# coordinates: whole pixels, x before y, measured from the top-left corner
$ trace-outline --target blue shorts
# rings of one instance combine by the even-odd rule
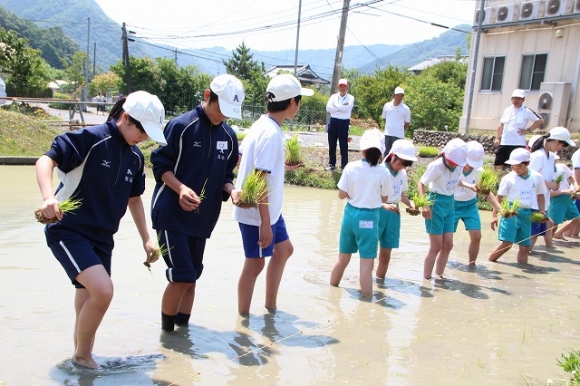
[[[541,236],[545,235],[545,233],[547,229],[547,224],[546,222],[540,223],[535,223],[531,222],[531,236],[533,237],[543,235]],[[531,212],[538,212],[538,210],[532,209]]]
[[[156,230],[158,238],[159,245],[164,253],[163,258],[167,264],[166,277],[169,282],[184,283],[193,283],[197,281],[201,275],[203,270],[203,257],[207,238],[192,237],[180,232],[161,230]]]
[[[498,232],[498,240],[508,242],[515,244],[518,243],[523,246],[530,246],[531,242],[530,235],[531,237],[530,217],[531,209],[518,209],[518,215],[507,218],[501,218],[500,220]]]
[[[454,227],[455,214],[454,207],[454,195],[447,196],[431,192],[427,195],[429,200],[433,201],[433,205],[431,207],[432,215],[432,219],[425,219],[425,224],[427,234],[441,235],[444,233],[454,233]]]
[[[576,199],[575,202],[576,207],[580,213],[580,199]]]
[[[571,220],[575,218],[580,216],[575,200],[572,200],[570,195],[564,194],[558,196],[550,198],[550,202],[548,214],[556,226],[560,224],[567,220]]]
[[[281,215],[275,224],[271,225],[273,236],[273,241],[268,247],[262,248],[258,245],[259,237],[259,227],[245,224],[239,222],[239,227],[241,232],[244,250],[246,258],[256,258],[269,257],[273,255],[275,244],[285,241],[289,239],[284,219],[282,215]]]
[[[454,231],[456,233],[459,221],[460,220],[464,221],[465,229],[469,231],[472,230],[476,230],[481,231],[481,222],[479,213],[477,205],[477,198],[466,201],[459,201],[455,200],[454,205],[455,212],[454,219]]]
[[[376,258],[377,254],[379,221],[380,216],[379,214],[380,208],[373,209],[361,208],[357,208],[347,203],[344,212],[340,231],[339,252],[345,254],[350,254],[355,253],[360,250],[359,255],[362,258]]]
[[[383,209],[378,210],[380,214],[379,223],[379,236],[380,248],[399,248],[400,232],[401,222],[401,218],[400,214],[394,212],[389,210]]]
[[[56,258],[64,268],[73,285],[77,288],[83,288],[85,287],[76,280],[77,275],[87,268],[97,265],[102,265],[110,276],[111,272],[112,243],[110,247],[98,247],[92,242],[84,236],[72,231],[59,227],[52,226],[50,227],[45,227],[45,233],[47,244]]]

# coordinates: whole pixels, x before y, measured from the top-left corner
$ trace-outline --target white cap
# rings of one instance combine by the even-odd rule
[[[509,158],[505,163],[511,165],[516,165],[520,164],[524,162],[530,162],[530,152],[524,148],[517,148],[512,151]]]
[[[417,161],[415,154],[415,148],[412,142],[408,140],[404,139],[399,139],[394,141],[390,150],[390,154],[395,154],[399,158],[410,161]]]
[[[571,146],[575,146],[575,142],[571,140],[570,135],[570,133],[567,128],[563,127],[553,127],[549,132],[550,135],[548,139],[551,140],[556,140],[564,142]]]
[[[344,78],[343,78],[339,80],[338,85],[341,86],[339,85],[344,85],[348,86],[348,80]]]
[[[372,148],[376,148],[380,150],[381,154],[385,152],[384,134],[380,131],[375,128],[374,129],[366,130],[363,134],[360,140],[359,144],[360,150],[366,150]]]
[[[290,74],[280,74],[271,79],[267,87],[266,92],[272,94],[272,97],[268,99],[272,102],[278,102],[291,99],[299,95],[306,96],[313,96],[314,91],[306,88],[302,88],[300,83],[297,78]]]
[[[167,143],[163,133],[163,127],[165,116],[165,111],[163,106],[158,97],[145,91],[137,91],[128,95],[122,107],[125,112],[134,119],[140,122],[140,123],[147,134],[152,140],[162,145],[166,145]]]
[[[394,91],[395,96],[397,94],[404,94],[404,89],[400,87],[396,87]]]
[[[243,84],[235,76],[228,74],[222,74],[213,79],[210,85],[210,90],[214,92],[218,97],[219,108],[222,114],[230,118],[242,119],[241,108],[245,96]]]
[[[537,134],[533,136],[528,140],[528,144],[527,145],[530,151],[531,151],[532,148],[537,140],[543,136],[541,135]]]
[[[465,166],[466,162],[467,151],[467,147],[466,143],[462,140],[458,138],[454,138],[448,142],[445,146],[443,150],[444,155],[447,160],[451,161],[459,166]]]
[[[525,94],[524,90],[520,89],[515,89],[512,93],[511,97],[524,98],[525,98]]]
[[[485,154],[484,148],[483,148],[482,144],[476,141],[472,140],[472,141],[467,142],[467,152],[466,163],[473,168],[480,168],[483,164],[483,158]]]

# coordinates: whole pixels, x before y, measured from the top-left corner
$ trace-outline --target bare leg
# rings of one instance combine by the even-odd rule
[[[373,283],[372,278],[372,273],[374,265],[374,258],[360,258],[360,281],[361,289],[363,296],[370,297],[372,296],[372,287]]]
[[[73,358],[73,362],[84,367],[93,368],[98,368],[98,365],[92,357],[92,350],[96,333],[104,315],[108,308],[112,299],[113,293],[113,284],[108,274],[102,265],[96,265],[83,270],[75,279],[86,288],[77,290],[75,301],[75,307],[77,310],[77,318],[75,326],[76,336],[75,344],[76,348]]]
[[[570,236],[572,232],[569,232],[575,228],[580,226],[580,218],[577,218],[565,224],[556,231],[554,232],[553,237],[555,239],[564,239],[563,235]]]
[[[351,259],[352,254],[347,254],[339,253],[339,254],[335,262],[331,272],[330,285],[338,287],[344,273],[344,271],[348,265]]]
[[[277,296],[279,288],[285,267],[287,261],[293,253],[294,248],[290,240],[288,239],[275,245],[273,254],[268,264],[266,275],[266,287],[265,308],[272,310],[277,310]]]
[[[517,263],[520,264],[528,264],[528,257],[530,249],[530,247],[528,246],[524,246],[520,244],[519,249],[517,255]]]
[[[439,235],[429,234],[430,246],[426,256],[424,260],[424,279],[431,279],[432,275],[433,267],[434,267],[436,258],[438,254],[442,247],[443,239],[443,235]]]
[[[389,265],[390,262],[392,249],[390,248],[380,248],[379,251],[379,260],[376,271],[376,276],[379,278],[384,279],[386,275]]]
[[[441,249],[437,256],[436,261],[436,274],[443,275],[445,269],[447,264],[450,252],[453,246],[453,232],[447,232],[442,235],[442,244]]]
[[[544,240],[546,247],[551,248],[553,247],[552,236],[552,228],[554,225],[554,223],[550,220],[549,219],[546,223],[546,227],[547,229],[544,235]]]
[[[469,264],[470,266],[475,265],[478,256],[480,245],[482,235],[480,230],[470,230],[469,232],[470,240],[470,244],[468,250]]]
[[[513,243],[502,241],[502,243],[493,250],[488,259],[490,261],[495,262],[512,247]]]
[[[180,310],[184,297],[186,297],[186,302],[184,304],[188,310],[188,315],[191,311],[195,292],[195,283],[173,282],[169,282],[165,290],[162,299],[161,311],[167,315],[176,315]],[[185,295],[189,291],[191,295]]]
[[[190,287],[186,289],[181,298],[181,300],[179,304],[178,312],[181,313],[189,315],[192,313],[192,309],[195,296],[195,293],[196,283],[193,283]]]
[[[256,280],[258,276],[264,268],[265,262],[265,258],[246,258],[245,260],[243,269],[238,282],[238,311],[240,315],[248,315],[255,286]]]

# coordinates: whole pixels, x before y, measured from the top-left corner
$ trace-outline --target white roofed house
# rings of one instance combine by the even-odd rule
[[[407,69],[416,75],[420,74],[423,71],[428,68],[436,65],[443,62],[452,61],[458,61],[464,64],[468,63],[467,62],[467,57],[462,55],[459,59],[456,55],[439,55],[434,58],[430,58],[415,65]]]
[[[296,77],[300,82],[304,86],[314,86],[319,90],[322,85],[330,84],[330,81],[324,79],[319,76],[311,69],[309,65],[298,65],[296,68]],[[294,73],[294,65],[276,65],[266,71],[265,75],[271,78],[281,73]]]
[[[460,132],[465,132],[466,128],[473,65],[477,62],[469,122],[469,131],[496,129],[504,109],[510,105],[511,92],[515,89],[524,89],[526,97],[524,104],[544,117],[546,127],[564,126],[575,132],[580,131],[580,38],[580,0],[485,0],[483,18],[477,59],[474,52],[476,45],[478,20],[481,4],[481,0],[475,3],[470,58],[463,111],[459,126]]]

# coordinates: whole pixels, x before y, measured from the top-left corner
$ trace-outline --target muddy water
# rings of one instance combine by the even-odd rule
[[[97,371],[80,370],[71,366],[74,291],[65,274],[44,243],[42,226],[34,222],[32,211],[41,202],[32,167],[1,167],[0,172],[0,369],[0,384],[141,385],[244,385],[253,382],[269,385],[366,384],[404,385],[512,384],[543,384],[550,378],[558,384],[564,375],[555,361],[571,348],[579,349],[580,309],[580,272],[578,243],[560,244],[557,251],[547,253],[541,244],[527,267],[514,264],[516,252],[509,251],[499,264],[486,263],[485,257],[496,244],[495,234],[486,227],[479,264],[475,270],[465,267],[468,236],[460,227],[446,273],[449,281],[425,281],[421,279],[422,262],[428,243],[422,220],[403,214],[403,235],[400,249],[394,252],[386,281],[376,283],[372,302],[359,300],[358,259],[355,255],[339,288],[328,286],[329,272],[336,254],[343,206],[335,192],[287,186],[284,213],[296,251],[286,269],[279,297],[279,311],[272,315],[263,310],[264,278],[259,279],[249,320],[236,316],[236,284],[243,262],[240,237],[228,203],[207,246],[204,273],[199,283],[190,327],[171,334],[160,333],[160,298],[166,282],[162,263],[154,264],[150,273],[142,264],[144,253],[129,215],[124,219],[116,239],[113,266],[115,297],[96,338],[95,352],[102,369]],[[152,188],[150,177],[144,199],[148,207]],[[486,225],[490,214],[482,213]]]

